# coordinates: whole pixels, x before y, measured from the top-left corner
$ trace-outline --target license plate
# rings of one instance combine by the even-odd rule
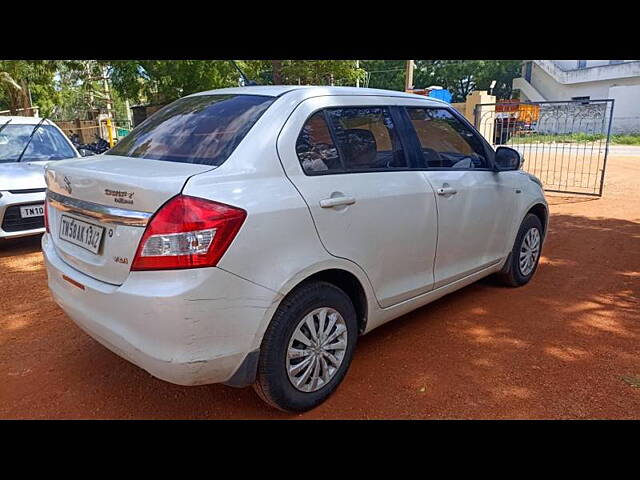
[[[20,210],[21,218],[27,218],[40,216],[44,216],[44,203],[39,205],[34,205],[21,207]]]
[[[59,238],[86,249],[95,254],[98,252],[104,231],[104,227],[92,224],[66,215],[62,215],[59,227]]]

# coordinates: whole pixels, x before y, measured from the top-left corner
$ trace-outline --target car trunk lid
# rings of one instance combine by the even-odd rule
[[[122,284],[128,276],[134,256],[148,220],[166,201],[180,193],[185,183],[190,177],[213,169],[208,165],[192,164],[108,155],[76,160],[60,161],[48,165],[45,176],[48,190],[50,234],[57,252],[66,263],[83,273],[101,281],[117,285]]]

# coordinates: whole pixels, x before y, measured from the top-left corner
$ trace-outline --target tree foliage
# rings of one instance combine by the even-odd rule
[[[84,118],[87,112],[93,110],[104,110],[109,99],[104,89],[104,78],[107,65],[103,62],[94,60],[74,60],[61,63],[56,73],[55,82],[55,87],[58,94],[59,102],[53,110],[52,115],[58,119]]]
[[[28,109],[32,103],[38,106],[42,115],[49,114],[58,100],[53,82],[55,73],[59,65],[59,61],[45,60],[41,61],[23,60],[0,60],[0,110],[8,109],[14,114],[31,115],[19,109]]]
[[[357,79],[364,79],[364,69],[356,67],[356,61],[352,60],[272,60],[270,61],[262,61],[246,62],[251,69],[258,67],[259,83],[270,84],[299,85],[328,85],[351,86],[355,85]],[[255,62],[258,65],[250,65]]]
[[[217,60],[142,60],[108,61],[84,60],[62,61],[1,60],[0,65],[0,110],[8,109],[15,114],[19,109],[29,107],[29,93],[34,105],[38,106],[42,115],[54,115],[58,118],[74,118],[89,109],[102,109],[106,105],[103,78],[107,77],[111,86],[111,98],[114,108],[122,115],[126,114],[124,103],[125,98],[132,103],[166,103],[194,92],[238,85],[241,81],[239,73],[231,61]],[[354,85],[359,78],[361,86],[399,90],[404,90],[405,60],[363,60],[358,68],[355,60],[244,60],[237,63],[249,79],[260,84],[279,84]],[[496,83],[493,93],[499,98],[509,98],[511,94],[511,81],[520,74],[520,60],[417,60],[413,83],[418,89],[436,85],[449,89],[453,95],[453,101],[463,101],[472,90],[487,90],[494,79]]]
[[[520,75],[520,60],[416,60],[416,67],[414,71],[414,87],[419,88],[426,88],[430,86],[440,86],[452,92],[454,102],[463,102],[468,94],[475,90],[488,90],[492,81],[497,81],[492,93],[500,99],[510,98],[512,91],[511,85],[514,78]],[[369,87],[396,90],[404,90],[405,76],[405,60],[370,60],[361,62],[369,77]]]
[[[362,67],[366,72],[366,80],[368,80],[367,86],[371,88],[377,88],[403,91],[405,82],[405,60],[367,60],[360,62]]]
[[[110,77],[114,89],[124,96],[136,102],[165,103],[183,96],[200,91],[226,87],[239,86],[240,74],[231,61],[221,61],[183,60],[179,61],[159,60],[147,61],[110,61]],[[262,84],[279,84],[354,85],[357,78],[363,78],[364,71],[356,67],[356,62],[352,60],[314,60],[310,61],[292,60],[247,60],[235,62],[250,80]]]
[[[110,76],[113,87],[118,93],[134,102],[165,103],[195,92],[238,85],[239,74],[230,61],[186,60],[175,61],[163,60],[147,60],[133,61],[110,61]]]
[[[453,93],[453,102],[463,102],[468,94],[475,90],[488,90],[493,80],[497,81],[492,92],[497,98],[502,99],[510,98],[512,91],[512,80],[520,75],[520,60],[418,60],[414,76],[415,83],[425,87],[436,85],[446,88]]]

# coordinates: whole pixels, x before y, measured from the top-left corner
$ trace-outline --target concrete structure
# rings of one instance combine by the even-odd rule
[[[520,91],[520,99],[531,101],[549,101],[615,99],[612,133],[640,133],[640,61],[636,60],[530,60],[523,63],[522,76],[513,80],[513,88]]]
[[[474,91],[468,95],[464,103],[453,103],[452,106],[462,114],[473,125],[475,125],[475,113],[477,105],[482,104],[495,104],[496,97],[487,93],[487,91]],[[482,120],[482,128],[479,128],[480,133],[484,136],[491,145],[494,141],[495,115],[495,106],[491,105],[480,106],[480,117]]]

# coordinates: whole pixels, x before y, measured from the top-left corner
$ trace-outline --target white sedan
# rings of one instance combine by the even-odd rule
[[[494,150],[462,116],[444,102],[401,92],[343,87],[258,86],[208,91],[180,99],[154,114],[106,154],[83,160],[52,162],[46,168],[48,225],[42,241],[50,289],[56,301],[83,330],[112,350],[161,379],[185,385],[221,382],[234,386],[253,386],[270,405],[289,411],[303,411],[320,404],[336,389],[349,367],[358,336],[490,274],[497,274],[510,286],[525,285],[535,273],[548,223],[548,208],[539,180],[520,169],[521,154],[507,147]]]
[[[52,122],[43,118],[12,116],[0,116],[0,239],[19,237],[44,233],[44,203],[46,186],[44,178],[44,165],[49,161],[81,157],[73,145],[60,129]]]

